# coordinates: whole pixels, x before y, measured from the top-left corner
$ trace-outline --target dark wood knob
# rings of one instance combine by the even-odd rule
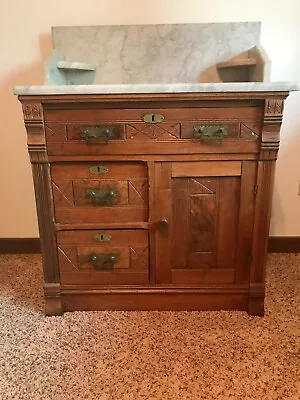
[[[158,221],[158,227],[160,231],[166,231],[168,228],[169,224],[168,219],[164,218]]]

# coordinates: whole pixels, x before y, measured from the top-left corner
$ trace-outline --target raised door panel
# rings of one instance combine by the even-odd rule
[[[158,195],[156,204],[158,221],[168,216],[168,231],[157,230],[157,247],[162,256],[159,260],[157,268],[163,267],[164,273],[158,272],[158,283],[187,284],[224,284],[243,283],[247,281],[249,269],[249,254],[251,250],[254,196],[255,163],[234,162],[186,162],[170,164],[168,177],[163,186],[157,187]],[[162,178],[157,177],[160,183]],[[246,172],[243,177],[242,170]],[[239,240],[244,237],[245,241]]]
[[[210,178],[192,177],[172,178],[172,206],[173,222],[171,234],[172,240],[172,255],[171,266],[173,283],[234,283],[235,258],[237,244],[240,192],[240,177],[216,177]],[[184,225],[184,235],[181,233]],[[177,215],[181,215],[178,222]]]

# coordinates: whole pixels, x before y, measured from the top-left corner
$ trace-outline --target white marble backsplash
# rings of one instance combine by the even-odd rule
[[[183,83],[198,82],[201,73],[214,64],[224,61],[252,48],[260,44],[260,30],[261,24],[257,22],[237,23],[187,24],[161,25],[138,25],[63,27],[52,27],[52,33],[54,48],[63,53],[67,61],[90,63],[97,66],[94,84],[108,84]]]

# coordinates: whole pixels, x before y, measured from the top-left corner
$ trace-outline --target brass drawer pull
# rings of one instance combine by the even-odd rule
[[[88,255],[88,261],[93,264],[94,269],[99,270],[103,270],[112,269],[114,268],[114,264],[118,262],[119,260],[119,255],[116,253],[110,253],[104,254],[102,253],[98,254],[93,252],[89,254]]]
[[[87,189],[86,192],[86,198],[87,196],[91,200],[94,205],[103,206],[105,206],[112,205],[112,201],[117,198],[119,194],[116,188],[108,188],[104,189]]]
[[[96,126],[94,127],[81,127],[80,130],[80,136],[84,138],[87,143],[99,142],[103,144],[107,144],[109,140],[114,139],[116,138],[114,126]]]
[[[228,136],[228,125],[194,125],[194,135],[193,133],[194,138],[201,139],[222,139],[227,136]]]

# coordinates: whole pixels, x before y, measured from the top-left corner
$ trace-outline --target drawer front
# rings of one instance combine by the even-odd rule
[[[52,164],[51,169],[51,174],[56,222],[62,223],[94,223],[99,222],[103,223],[118,222],[142,222],[148,220],[148,179],[147,168],[145,164],[141,163],[70,163],[66,164]]]
[[[58,251],[61,284],[79,284],[77,285],[86,284],[108,285],[147,284],[149,281],[148,231],[144,230],[87,230],[85,231],[63,231],[57,233]]]
[[[198,108],[141,109],[45,110],[45,128],[48,151],[49,155],[98,154],[183,154],[206,152],[232,151],[237,152],[254,152],[258,150],[264,110],[260,107],[241,107],[213,108]],[[220,131],[225,132],[222,138],[223,146],[220,150]],[[205,133],[199,135],[203,128]]]

